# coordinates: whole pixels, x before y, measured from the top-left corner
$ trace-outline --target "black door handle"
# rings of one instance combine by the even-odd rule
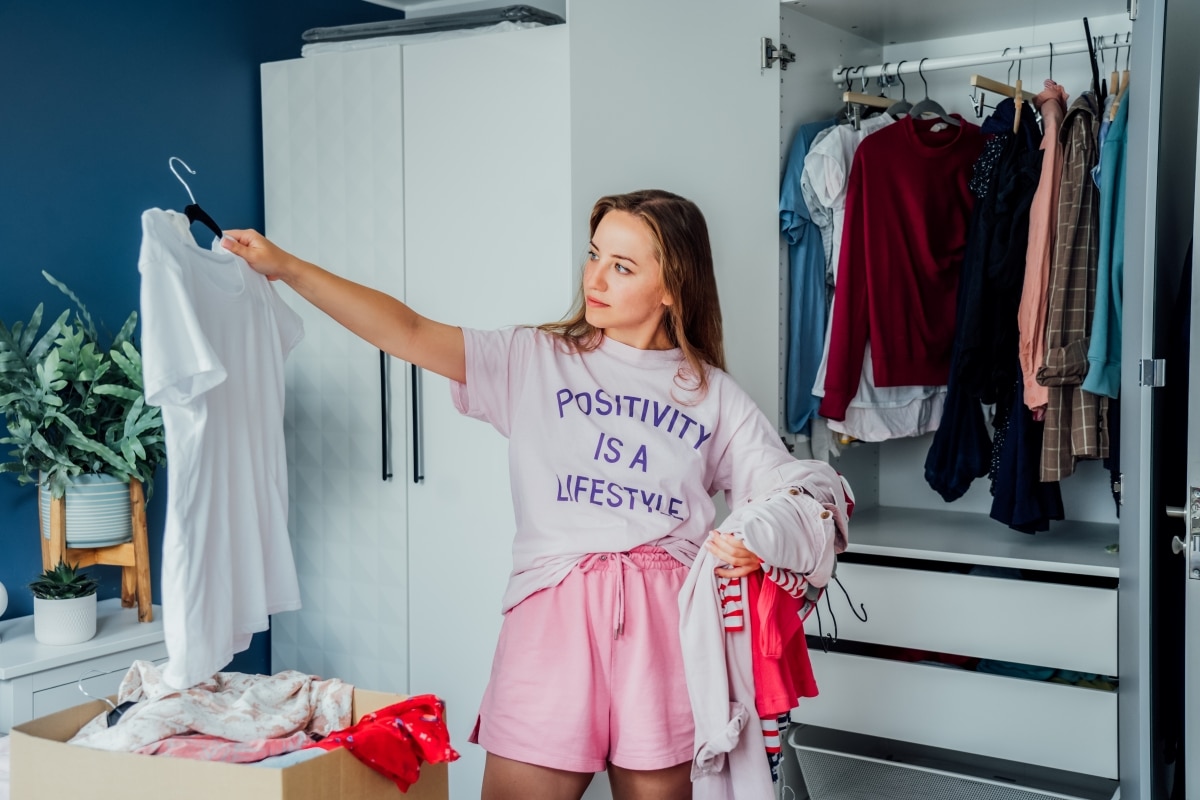
[[[380,363],[381,430],[382,462],[381,475],[383,482],[392,479],[390,452],[390,416],[389,367],[388,356],[385,351],[379,350]]]

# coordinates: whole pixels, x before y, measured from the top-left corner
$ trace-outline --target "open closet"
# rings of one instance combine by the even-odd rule
[[[1049,56],[912,71],[919,61],[1055,45],[1053,76],[1075,98],[1092,81],[1088,54],[1059,45],[1085,43],[1084,16],[1094,36],[1123,47],[1100,49],[1103,78],[1129,60],[1131,111],[1128,219],[1144,213],[1160,60],[1165,0],[1142,0],[1134,23],[1124,1],[918,3],[746,0],[733,6],[713,0],[567,0],[564,24],[443,41],[385,45],[262,65],[267,234],[298,255],[397,296],[431,318],[475,328],[556,320],[569,309],[586,249],[588,210],[600,195],[658,186],[690,197],[706,214],[714,249],[731,373],[784,432],[788,250],[779,233],[779,181],[795,131],[806,122],[844,114],[843,93],[881,94],[863,66],[903,75],[882,90],[892,100],[930,98],[977,125],[974,103],[996,104],[994,89],[970,85],[972,73],[1035,93],[1050,74]],[[905,742],[915,762],[933,756],[987,764],[999,781],[1040,780],[1071,796],[1149,798],[1148,589],[1142,579],[1149,533],[1149,408],[1137,362],[1152,358],[1153,265],[1129,255],[1126,264],[1121,423],[1123,503],[1118,521],[1107,470],[1088,462],[1062,483],[1066,520],[1032,536],[989,519],[986,478],[955,503],[946,504],[922,479],[929,436],[845,447],[835,462],[857,494],[849,547],[838,571],[861,622],[836,586],[808,624],[812,637],[838,632],[827,653],[811,641],[820,694],[795,711],[797,745],[857,758],[882,742]],[[487,681],[513,532],[504,439],[453,411],[446,381],[389,361],[295,299],[309,333],[289,362],[288,415],[292,536],[306,609],[274,620],[272,667],[326,672],[382,690],[434,692],[445,698],[454,741],[465,742]],[[894,657],[902,649],[1107,676],[1120,690],[953,669]],[[464,747],[450,775],[452,797],[477,797],[484,756],[478,748]],[[1126,251],[1139,254],[1150,244],[1129,235]],[[786,435],[802,458],[808,443]]]
[[[845,447],[834,462],[855,488],[858,500],[851,530],[851,547],[838,568],[847,593],[834,586],[805,627],[812,638],[836,632],[837,640],[812,649],[820,696],[802,702],[794,718],[813,727],[792,731],[803,773],[839,763],[825,752],[831,739],[854,752],[845,732],[869,736],[857,745],[879,758],[877,738],[926,746],[969,773],[971,763],[988,763],[986,774],[1033,787],[1048,779],[1060,787],[1078,776],[1080,796],[1112,796],[1119,776],[1118,588],[1121,574],[1117,509],[1110,492],[1109,474],[1098,461],[1081,461],[1075,474],[1060,482],[1066,519],[1035,535],[1018,532],[990,518],[990,480],[979,477],[964,496],[948,504],[925,480],[933,433]],[[1051,75],[1074,99],[1093,83],[1083,16],[1097,38],[1124,43],[1132,25],[1121,3],[1094,3],[1087,7],[1007,9],[989,24],[985,13],[910,9],[911,20],[840,3],[783,4],[781,42],[800,57],[782,76],[782,146],[787,148],[799,125],[828,116],[842,92],[857,92],[839,114],[858,126],[887,102],[929,100],[979,126],[1000,100],[1022,84],[1036,93]],[[1098,50],[1104,81],[1125,50]],[[1029,92],[1020,92],[1025,113],[1035,113]],[[840,764],[852,776],[863,762],[848,759]],[[890,98],[868,106],[870,94]],[[889,760],[901,757],[884,747]],[[893,767],[892,782],[904,773]],[[994,58],[1006,51],[1013,61]],[[833,83],[840,69],[844,84]]]

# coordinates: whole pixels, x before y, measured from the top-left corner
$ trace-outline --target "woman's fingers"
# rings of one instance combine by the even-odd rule
[[[233,229],[224,231],[222,246],[244,259],[251,268],[273,280],[280,277],[280,270],[287,257],[286,253],[257,231],[250,229]]]
[[[735,535],[716,531],[712,531],[706,545],[707,549],[719,560],[728,565],[730,569],[737,571],[738,575],[723,575],[723,577],[739,577],[754,571],[759,568],[761,561],[754,553],[744,546],[743,542]],[[722,574],[720,569],[716,574]]]

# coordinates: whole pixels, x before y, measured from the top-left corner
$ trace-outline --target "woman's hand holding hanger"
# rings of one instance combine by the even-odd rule
[[[228,250],[244,259],[250,267],[270,280],[287,279],[289,271],[295,271],[292,263],[300,260],[276,245],[256,230],[245,229],[243,230],[225,230],[221,244]]]

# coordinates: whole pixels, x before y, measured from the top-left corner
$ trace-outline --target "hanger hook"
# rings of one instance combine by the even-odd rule
[[[1017,80],[1021,81],[1023,47],[1019,45],[1018,50],[1018,56],[1016,60],[1017,64]]]
[[[907,60],[902,60],[897,66],[896,76],[902,87],[902,100],[906,101],[906,86],[901,74],[901,68],[906,61]]]
[[[184,179],[175,169],[173,162],[178,161],[189,174],[195,175],[197,173],[178,157],[173,156],[169,158],[168,164],[171,171],[184,187],[192,204],[195,205],[195,199],[192,191]]]
[[[77,688],[81,693],[90,699],[102,701],[108,705],[112,711],[116,711],[118,707],[105,697],[96,697],[87,692],[82,682],[87,678],[96,675],[104,675],[103,671],[99,669],[91,669],[81,674],[77,681]]]
[[[1127,31],[1126,38],[1126,66],[1125,68],[1127,72],[1130,67],[1130,58],[1131,50],[1130,39],[1131,33]]]
[[[926,57],[921,59],[919,63],[918,68],[919,75],[924,85],[925,95],[925,99],[929,99],[928,87],[927,82],[923,74],[923,64],[925,60],[928,60],[928,57]]]
[[[882,90],[886,89],[891,84],[887,76],[887,69],[890,63],[891,62],[884,62],[881,68],[881,72],[877,79]]]
[[[1010,65],[1008,71],[1006,75],[1006,82],[1011,84],[1011,75],[1014,63],[1014,60],[1010,60]],[[1005,47],[1001,54],[1001,61],[1011,48],[1009,47]]]
[[[1049,72],[1050,79],[1053,83],[1053,70],[1054,50],[1054,46],[1052,41],[1049,44],[1050,51]]]
[[[839,85],[843,90],[848,90],[851,85],[847,76],[852,67],[847,66],[838,71]]]

